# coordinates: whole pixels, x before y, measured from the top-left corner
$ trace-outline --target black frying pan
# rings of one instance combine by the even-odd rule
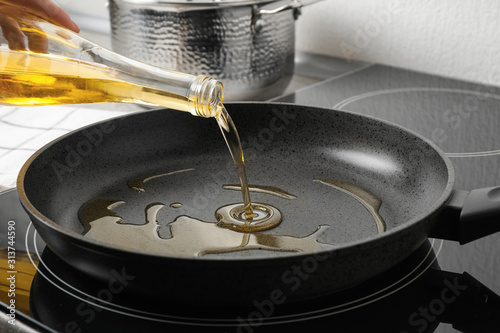
[[[245,152],[249,183],[277,187],[294,196],[287,198],[266,193],[251,192],[253,201],[269,203],[279,208],[284,220],[279,226],[252,236],[254,246],[243,251],[212,253],[199,257],[153,253],[148,250],[130,249],[129,244],[111,245],[82,236],[89,229],[77,218],[82,206],[95,198],[125,203],[113,209],[113,213],[122,218],[121,223],[145,224],[145,208],[154,203],[165,204],[157,216],[159,234],[167,241],[171,239],[173,222],[180,216],[188,216],[199,221],[215,222],[214,212],[222,205],[241,201],[241,192],[223,188],[224,184],[237,183],[238,178],[229,154],[215,121],[168,110],[139,113],[99,123],[71,133],[44,147],[26,162],[18,179],[18,189],[21,201],[47,245],[66,262],[85,273],[131,292],[178,302],[206,304],[250,304],[256,300],[270,300],[276,304],[318,296],[357,284],[388,269],[404,259],[431,235],[466,242],[498,230],[498,187],[469,192],[453,190],[454,174],[450,161],[434,144],[402,128],[370,117],[332,110],[283,104],[246,103],[226,105],[239,130]],[[282,237],[301,239],[317,238],[316,251],[305,253],[286,245]],[[130,188],[127,183],[138,176],[145,179],[142,193]],[[380,233],[374,218],[377,211],[388,229]],[[187,171],[155,178],[148,177],[187,169]],[[348,194],[342,184],[354,184]],[[331,179],[341,185],[334,187],[327,184]],[[182,203],[182,207],[168,206],[176,202]],[[468,221],[476,224],[470,230]]]

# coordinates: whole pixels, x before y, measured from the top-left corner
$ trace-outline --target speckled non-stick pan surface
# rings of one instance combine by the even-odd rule
[[[454,177],[450,162],[434,144],[400,127],[365,116],[332,110],[293,105],[261,103],[240,103],[226,106],[237,127],[243,144],[249,184],[278,187],[293,197],[251,192],[253,201],[272,204],[282,212],[283,220],[281,224],[254,237],[255,244],[263,244],[262,249],[253,248],[195,257],[153,253],[132,249],[127,244],[113,245],[83,237],[85,229],[77,215],[83,203],[98,198],[124,202],[114,212],[126,223],[145,224],[145,208],[154,203],[165,205],[157,215],[158,234],[167,241],[173,237],[170,225],[186,216],[207,223],[216,223],[215,212],[222,205],[241,201],[241,192],[223,188],[223,185],[239,183],[235,168],[215,120],[198,118],[181,112],[162,110],[133,114],[93,125],[64,136],[40,150],[26,163],[19,177],[18,186],[22,203],[30,214],[38,231],[48,246],[65,261],[90,276],[107,281],[118,273],[131,277],[126,286],[128,291],[151,297],[161,297],[180,302],[251,304],[252,300],[274,297],[288,301],[314,297],[359,283],[386,270],[405,258],[423,242],[452,191]],[[354,195],[323,183],[324,178],[355,185],[379,200],[379,213],[388,229],[380,233],[369,206]],[[285,237],[315,240],[318,252],[303,253],[300,249],[286,248]],[[172,175],[148,179],[140,193],[127,185],[131,179],[168,174]]]

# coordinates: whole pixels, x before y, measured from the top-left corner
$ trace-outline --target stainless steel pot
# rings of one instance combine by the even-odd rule
[[[300,13],[300,8],[306,3],[293,0],[272,1],[268,0],[144,0],[109,0],[109,6],[112,34],[112,46],[114,50],[131,58],[169,69],[194,74],[202,74],[216,78],[223,82],[225,89],[225,100],[262,100],[276,96],[283,92],[289,83],[293,73],[295,44],[295,20]],[[318,1],[307,0],[307,4]]]

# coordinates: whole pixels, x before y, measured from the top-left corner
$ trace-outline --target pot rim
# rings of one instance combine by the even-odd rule
[[[225,7],[232,7],[250,5],[255,5],[265,3],[277,2],[281,2],[283,0],[112,0],[118,2],[134,5],[148,5],[165,6],[166,8],[171,7],[180,9],[185,8],[190,8],[191,10],[210,9]],[[293,2],[297,0],[290,0],[287,2]]]
[[[109,0],[108,5],[112,2],[120,3],[129,6],[143,8],[153,8],[159,10],[171,12],[180,12],[221,9],[248,6],[252,6],[257,15],[266,14],[274,14],[291,9],[298,10],[303,7],[322,1],[323,0]],[[295,19],[300,14],[294,14]]]

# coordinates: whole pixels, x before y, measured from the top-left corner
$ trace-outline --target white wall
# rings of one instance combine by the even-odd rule
[[[317,53],[384,64],[489,84],[500,85],[500,3],[496,0],[368,0],[324,0],[318,3],[304,7],[301,15],[297,21],[297,49]],[[92,16],[107,20],[106,0],[56,0],[60,5],[75,14],[82,11],[87,17]],[[83,27],[98,30],[109,28],[109,24],[104,27],[95,22],[80,22]]]
[[[380,63],[474,81],[500,85],[500,2],[492,0],[475,1],[471,0],[373,0],[369,1],[355,0],[327,0],[305,7],[297,23],[297,49],[361,60],[374,63]]]
[[[102,18],[107,18],[108,14],[106,6],[107,0],[52,0],[60,6],[69,12],[74,13],[79,13],[77,12],[83,13],[87,15],[91,15]]]

